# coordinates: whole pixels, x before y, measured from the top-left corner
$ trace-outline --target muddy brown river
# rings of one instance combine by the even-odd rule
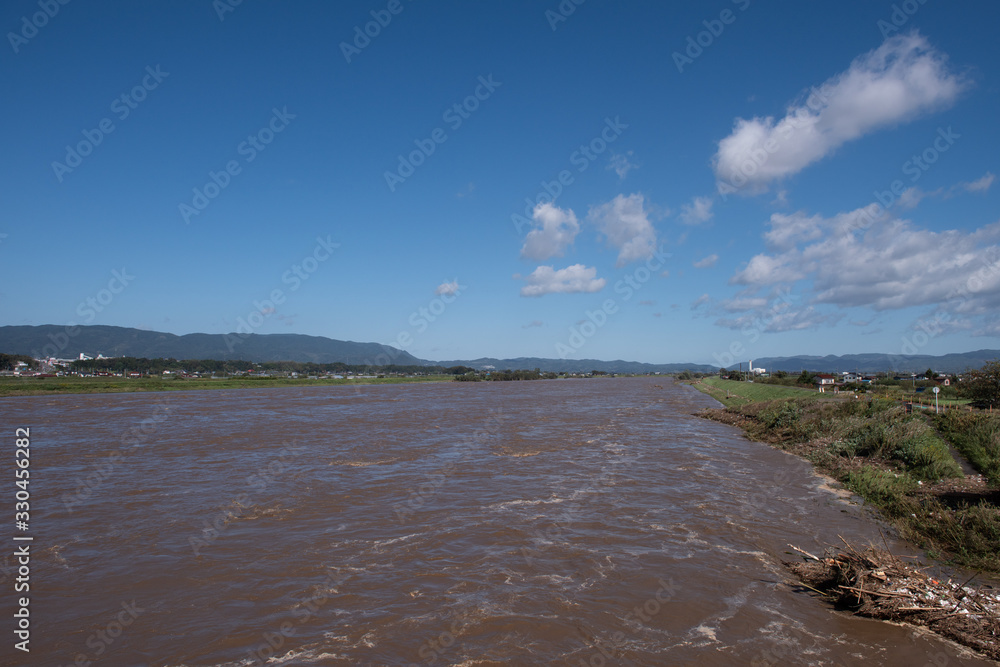
[[[881,543],[880,524],[866,509],[833,493],[804,461],[743,438],[737,429],[691,416],[716,401],[664,377],[518,382],[323,387],[0,398],[0,425],[9,442],[3,465],[9,525],[2,571],[3,665],[574,665],[986,665],[952,644],[909,628],[837,613],[791,581],[781,564],[790,543],[815,553],[841,540]],[[31,428],[31,524],[24,534],[14,530],[14,433],[20,427]],[[14,535],[30,535],[30,592],[15,593],[17,572]],[[30,654],[15,649],[15,599],[30,595]],[[905,555],[918,553],[888,535],[891,548]]]

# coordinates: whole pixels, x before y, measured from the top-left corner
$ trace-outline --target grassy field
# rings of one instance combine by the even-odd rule
[[[939,416],[920,410],[909,413],[896,401],[865,398],[858,400],[825,400],[816,392],[804,392],[807,398],[780,397],[753,403],[746,398],[755,390],[759,396],[780,387],[761,386],[758,390],[743,389],[727,408],[704,411],[703,416],[740,427],[750,439],[764,442],[806,459],[874,507],[908,539],[933,555],[961,565],[1000,573],[1000,508],[990,499],[995,493],[965,480],[944,436],[996,485],[1000,468],[1000,421],[992,421],[992,416],[958,411]],[[725,382],[697,385],[703,391],[736,393],[744,383]]]
[[[206,378],[181,378],[165,379],[156,377],[129,379],[110,377],[57,377],[45,378],[23,377],[0,377],[0,397],[13,396],[65,394],[176,391],[245,388],[259,388],[297,386],[321,386],[367,384],[390,384],[452,381],[453,375],[434,375],[432,376],[349,379],[332,379],[237,377],[216,379]]]
[[[958,451],[968,459],[976,469],[995,485],[1000,486],[1000,414],[970,413],[955,411],[936,416],[937,426],[954,445]]]
[[[788,386],[727,380],[716,377],[707,377],[693,383],[695,387],[715,398],[728,407],[763,401],[808,397],[827,397],[814,390]]]

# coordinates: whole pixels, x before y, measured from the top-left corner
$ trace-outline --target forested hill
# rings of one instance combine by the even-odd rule
[[[41,326],[0,326],[0,353],[28,355],[38,357],[77,358],[79,354],[147,358],[242,360],[255,362],[286,361],[384,366],[465,366],[477,369],[539,369],[544,372],[586,373],[594,370],[609,373],[667,373],[688,370],[695,372],[715,372],[716,366],[686,362],[654,364],[620,360],[562,359],[528,357],[438,361],[421,360],[404,351],[383,344],[355,342],[300,334],[193,334],[181,335],[121,327],[98,325],[75,327],[45,325]],[[1000,358],[1000,350],[987,350],[943,355],[893,355],[878,353],[845,355],[774,357],[753,359],[754,366],[771,370],[827,372],[856,371],[869,373],[889,371],[894,373],[935,371],[953,373],[981,367],[989,361]]]
[[[40,326],[0,326],[0,352],[38,357],[77,358],[81,353],[94,357],[98,355],[155,358],[241,360],[257,362],[270,361],[293,361],[366,365],[422,365],[426,363],[401,350],[376,343],[362,343],[298,334],[189,334],[180,336],[168,333],[120,327],[98,325],[69,328],[65,326],[44,325]]]
[[[606,361],[594,359],[560,359],[525,357],[516,358],[481,358],[473,360],[454,360],[425,363],[445,366],[443,367],[465,366],[480,370],[499,369],[538,369],[544,372],[586,373],[594,370],[607,373],[671,373],[686,370],[709,373],[717,371],[717,367],[703,364],[685,363],[677,363],[655,364],[620,360]]]
[[[855,371],[865,373],[887,372],[894,373],[924,373],[928,368],[940,373],[958,373],[971,369],[979,369],[989,361],[1000,359],[1000,350],[984,349],[977,351],[936,356],[928,355],[895,355],[876,353],[845,355],[776,357],[753,359],[754,366],[764,368],[769,371],[781,370],[798,373],[802,370],[817,372],[832,372]]]

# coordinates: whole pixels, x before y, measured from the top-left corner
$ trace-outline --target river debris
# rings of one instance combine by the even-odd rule
[[[783,563],[808,588],[831,600],[837,608],[848,609],[861,616],[923,626],[936,633],[969,647],[994,660],[1000,660],[1000,590],[987,585],[972,583],[978,574],[960,583],[931,577],[914,564],[907,563],[887,550],[869,546],[860,551],[844,541],[846,548],[833,556],[818,557],[792,545],[787,545],[803,557],[801,561]]]

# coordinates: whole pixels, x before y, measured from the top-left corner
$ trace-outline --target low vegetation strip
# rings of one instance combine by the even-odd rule
[[[701,390],[728,406],[740,405],[755,402],[780,399],[800,398],[819,394],[808,389],[781,385],[752,382],[745,382],[723,379],[716,377],[706,377],[693,383]]]
[[[949,412],[937,417],[937,424],[942,433],[950,440],[958,451],[992,484],[1000,486],[1000,415],[981,413]]]
[[[747,402],[721,409],[705,410],[702,416],[743,428],[748,437],[801,456],[863,498],[896,527],[902,536],[923,548],[933,557],[941,557],[959,565],[1000,573],[1000,508],[996,505],[1000,492],[980,480],[965,479],[930,414],[908,412],[894,401],[875,399],[825,400],[815,397]]]

